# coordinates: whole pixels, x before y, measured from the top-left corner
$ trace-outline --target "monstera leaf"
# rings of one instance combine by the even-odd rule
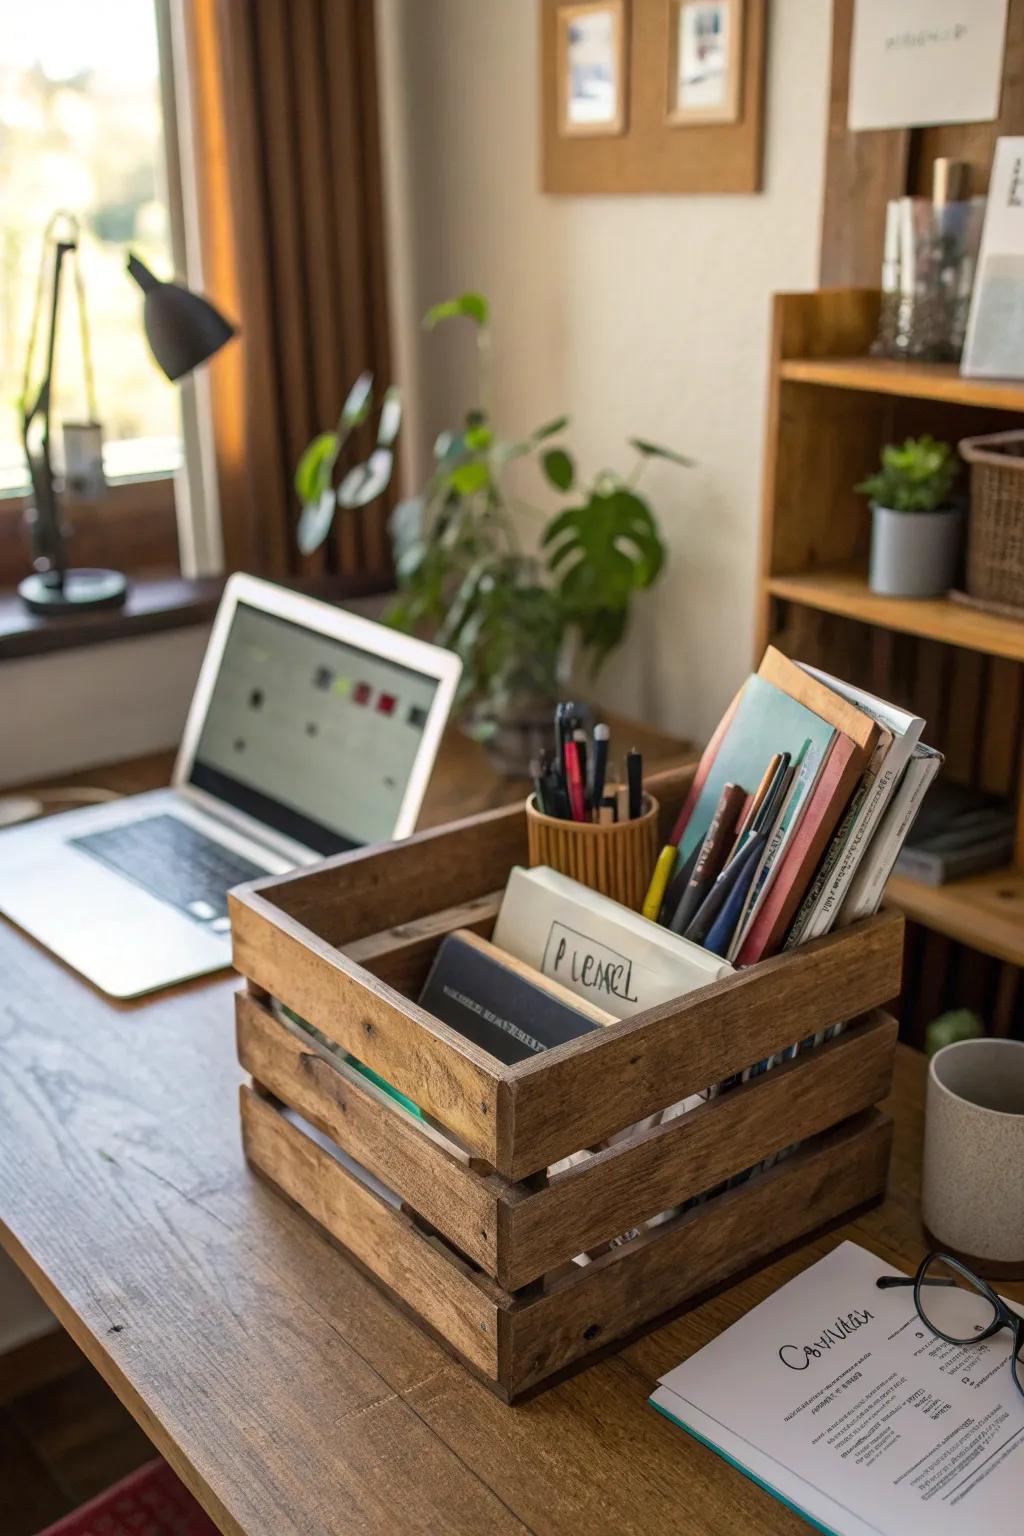
[[[625,630],[630,599],[634,592],[651,586],[662,569],[665,553],[653,516],[643,500],[622,485],[595,490],[585,504],[567,509],[554,519],[545,532],[543,543],[548,552],[548,567],[556,581],[562,604],[568,618],[578,626],[584,646],[592,651],[595,669],[619,642]]]

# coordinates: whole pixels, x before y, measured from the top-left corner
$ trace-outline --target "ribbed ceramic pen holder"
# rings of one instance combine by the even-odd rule
[[[637,911],[642,907],[657,857],[659,804],[653,796],[644,794],[641,815],[634,819],[605,824],[565,820],[547,815],[536,809],[534,795],[527,798],[526,809],[530,866],[545,865],[571,877]]]

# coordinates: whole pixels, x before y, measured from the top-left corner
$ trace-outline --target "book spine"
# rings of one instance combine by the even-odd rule
[[[808,926],[807,939],[819,936],[831,928],[849,884],[875,833],[885,809],[896,787],[897,773],[893,767],[887,766],[872,780],[869,774],[863,784],[863,793],[851,821],[850,830],[844,843],[840,845],[838,858],[831,877]]]
[[[830,837],[844,812],[861,774],[863,756],[852,740],[840,734],[834,742],[797,832],[791,840],[765,901],[746,937],[738,955],[739,965],[750,964],[776,951],[791,923],[807,879],[822,857]]]
[[[878,910],[888,880],[927,791],[938,772],[943,759],[938,753],[933,757],[912,759],[907,766],[903,781],[892,804],[868,864],[863,865],[852,885],[839,915],[840,926],[845,926]]]

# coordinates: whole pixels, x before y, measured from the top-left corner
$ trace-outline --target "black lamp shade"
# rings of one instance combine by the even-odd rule
[[[178,380],[206,361],[236,334],[235,329],[207,299],[178,284],[159,281],[135,255],[129,255],[127,269],[145,293],[143,319],[147,338],[157,363],[171,381]]]

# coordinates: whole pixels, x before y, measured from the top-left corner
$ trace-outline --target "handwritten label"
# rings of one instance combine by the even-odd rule
[[[584,934],[557,921],[551,925],[541,967],[542,973],[561,982],[577,993],[585,993],[596,1001],[612,999],[636,1004],[639,998],[633,989],[633,963],[629,958]]]

